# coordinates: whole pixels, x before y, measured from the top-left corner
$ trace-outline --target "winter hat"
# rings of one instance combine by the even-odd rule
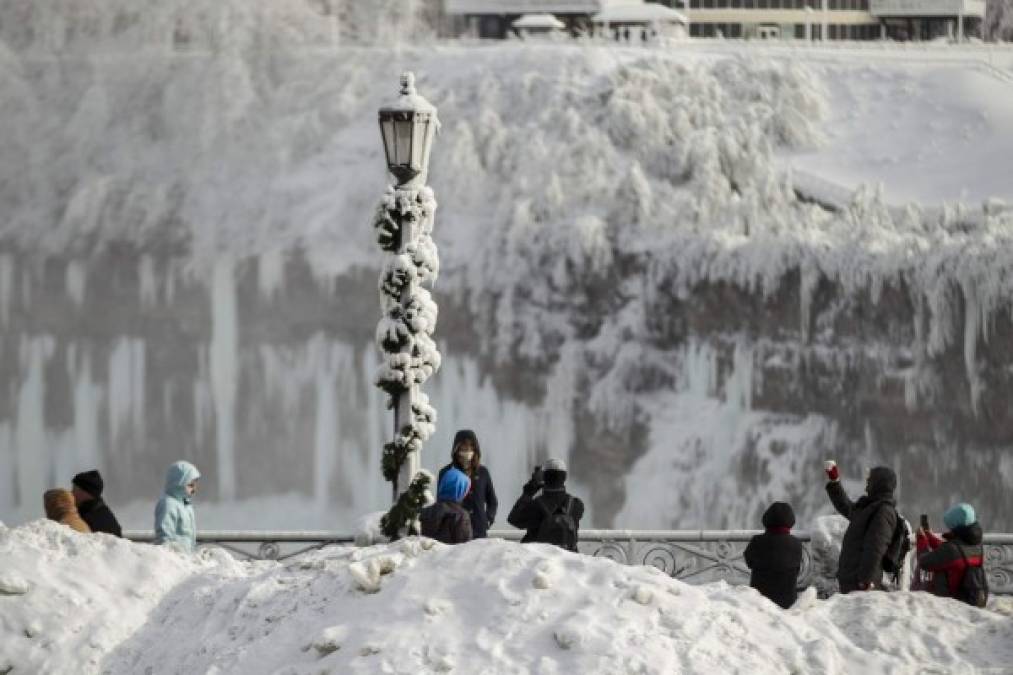
[[[549,458],[543,465],[543,475],[546,489],[555,490],[562,489],[565,484],[567,475],[567,467],[563,460],[555,458]]]
[[[943,517],[943,522],[948,529],[953,530],[971,525],[977,521],[975,510],[972,506],[966,503],[959,503],[946,511]]]
[[[100,497],[104,488],[104,482],[100,474],[97,470],[92,470],[76,474],[72,480],[72,485],[76,486],[96,498]]]
[[[768,529],[779,528],[792,528],[797,520],[790,504],[783,502],[773,502],[767,509],[762,517],[762,523],[764,527]]]
[[[456,468],[450,468],[443,475],[439,481],[437,496],[438,500],[444,501],[461,502],[471,488],[471,480],[465,473]]]
[[[869,495],[880,494],[891,494],[896,490],[897,484],[897,477],[895,472],[889,467],[880,466],[872,469],[869,473],[868,479]]]
[[[543,464],[543,471],[554,471],[567,472],[567,466],[563,460],[556,458],[550,458]]]

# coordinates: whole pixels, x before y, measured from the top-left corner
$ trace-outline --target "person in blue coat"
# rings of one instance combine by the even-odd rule
[[[469,514],[472,525],[473,538],[485,538],[495,519],[498,507],[498,501],[489,471],[481,462],[481,450],[476,433],[468,428],[456,432],[452,446],[452,463],[445,466],[439,471],[439,479],[451,468],[457,468],[466,474],[471,482],[471,488],[460,504]]]
[[[156,544],[170,544],[186,551],[193,551],[196,546],[196,538],[197,530],[194,510],[192,502],[197,490],[197,483],[200,473],[194,465],[185,461],[177,461],[167,469],[164,492],[156,505],[154,523]]]

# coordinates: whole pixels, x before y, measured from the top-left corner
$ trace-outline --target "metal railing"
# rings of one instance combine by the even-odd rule
[[[579,548],[583,554],[610,559],[622,564],[655,566],[674,578],[695,583],[723,580],[731,584],[746,584],[749,578],[749,571],[742,557],[746,544],[759,530],[581,530]],[[198,535],[198,545],[222,547],[240,558],[255,560],[283,560],[327,546],[367,546],[378,542],[347,533],[319,531],[205,531]],[[984,540],[986,567],[991,589],[994,594],[1013,594],[1013,534],[987,533]],[[810,535],[805,532],[795,532],[804,545],[802,568],[799,575],[799,588],[814,586],[824,595],[832,591],[836,585],[833,578],[837,560],[823,558],[819,550],[813,548]],[[516,530],[492,530],[489,537],[518,541],[523,533]],[[151,532],[129,531],[124,535],[133,541],[148,542],[154,540]]]

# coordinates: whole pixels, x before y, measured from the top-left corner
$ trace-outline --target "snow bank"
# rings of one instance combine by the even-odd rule
[[[12,529],[0,527],[0,559],[4,568],[0,572],[0,672],[20,673],[99,672],[103,657],[145,623],[165,594],[187,577],[213,570],[224,576],[237,570],[237,563],[223,551],[202,551],[198,557],[185,558],[153,546],[138,545],[106,535],[82,536],[55,522],[40,520]]]
[[[693,672],[816,673],[851,672],[882,673],[966,672],[1005,667],[1013,658],[1013,626],[1007,617],[921,594],[867,594],[817,601],[811,593],[785,613],[750,589],[719,584],[694,587],[672,579],[653,568],[625,566],[540,545],[525,546],[489,539],[453,548],[419,539],[361,549],[331,547],[281,563],[237,563],[221,553],[205,552],[192,559],[160,548],[77,534],[53,523],[37,522],[0,533],[0,549],[9,573],[24,576],[32,586],[26,594],[0,597],[0,672],[207,673],[424,673],[443,672],[524,673],[689,673]]]

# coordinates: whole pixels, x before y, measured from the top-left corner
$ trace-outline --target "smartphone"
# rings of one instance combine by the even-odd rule
[[[544,483],[543,469],[541,465],[535,467],[532,478],[535,484],[539,485],[543,485]]]
[[[920,526],[922,530],[926,531],[930,530],[928,517],[927,514],[921,514],[920,519]]]

